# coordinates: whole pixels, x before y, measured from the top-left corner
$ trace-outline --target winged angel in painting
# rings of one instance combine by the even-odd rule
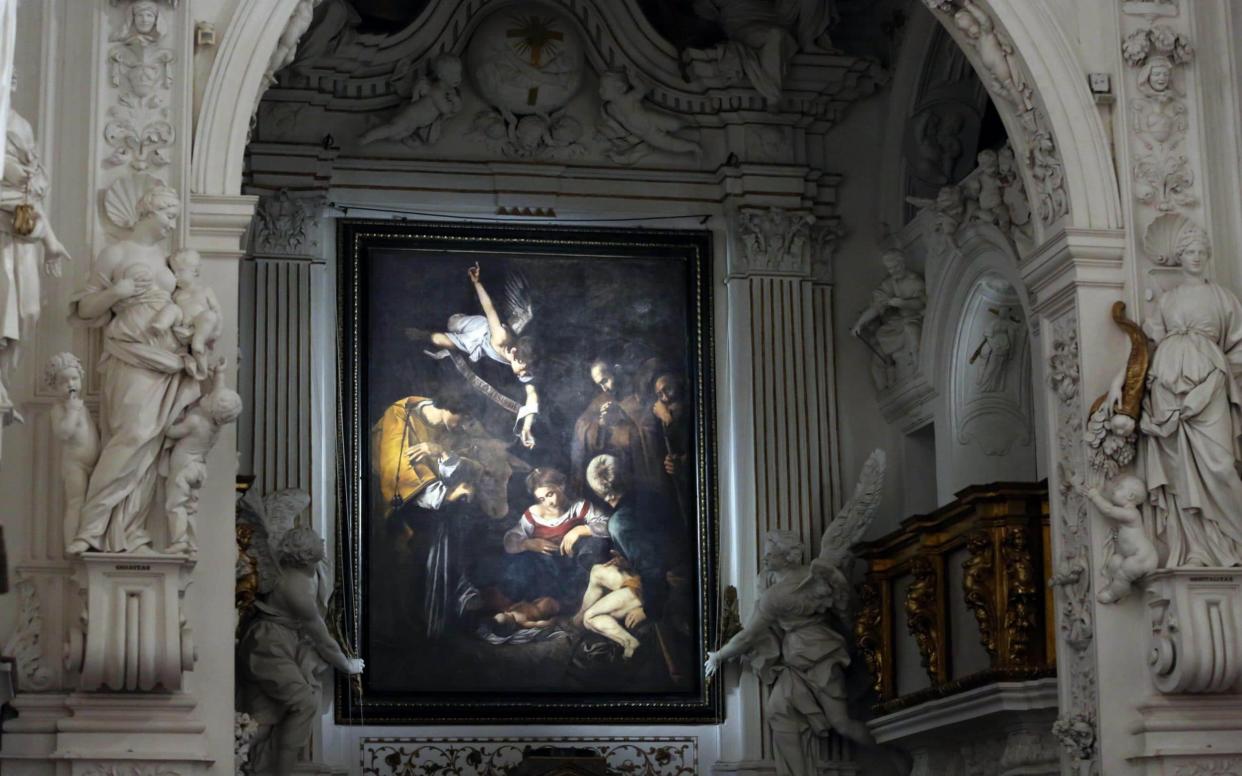
[[[253,489],[238,503],[238,520],[253,527],[251,549],[259,581],[253,616],[245,626],[240,648],[242,709],[252,715],[262,726],[254,748],[253,773],[291,774],[299,752],[309,740],[312,725],[319,714],[323,694],[322,675],[330,666],[351,675],[361,673],[364,661],[347,656],[329,630],[324,618],[330,587],[327,582],[324,542],[313,529],[295,524],[296,518],[309,506],[309,496],[300,490],[283,490],[261,499]]]
[[[879,504],[885,469],[885,454],[877,449],[866,462],[852,498],[825,529],[818,557],[803,565],[803,545],[796,532],[770,530],[766,536],[763,573],[759,580],[760,597],[749,623],[717,652],[709,652],[704,674],[710,679],[722,664],[738,656],[746,660],[765,684],[770,685],[768,708],[778,774],[795,775],[821,773],[816,740],[833,731],[867,748],[876,744],[866,725],[849,717],[845,672],[850,663],[846,636],[833,627],[831,616],[848,623],[850,547],[863,536]]]
[[[445,332],[430,333],[414,328],[406,329],[407,337],[414,340],[426,339],[440,349],[426,354],[436,359],[450,358],[460,373],[482,394],[516,415],[515,429],[523,445],[529,449],[535,446],[532,425],[539,410],[539,398],[534,382],[534,343],[532,338],[520,336],[533,319],[534,315],[529,288],[523,276],[519,274],[508,277],[504,296],[509,317],[502,323],[496,307],[481,281],[481,271],[477,261],[467,272],[477,294],[483,315],[454,314],[448,320]],[[472,362],[477,362],[483,357],[507,365],[525,388],[525,403],[519,406],[478,377],[465,362],[462,353]]]

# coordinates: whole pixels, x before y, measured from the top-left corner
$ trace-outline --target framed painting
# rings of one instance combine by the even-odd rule
[[[715,722],[721,718],[720,694],[701,677],[706,650],[716,644],[716,549],[710,236],[705,232],[348,220],[339,225],[340,276],[342,493],[338,562],[344,636],[367,664],[360,683],[338,678],[336,711],[340,723],[554,722]]]

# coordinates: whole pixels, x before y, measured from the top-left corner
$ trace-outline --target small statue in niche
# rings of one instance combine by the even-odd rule
[[[1103,515],[1116,524],[1116,533],[1106,546],[1107,558],[1103,574],[1109,582],[1097,597],[1102,604],[1116,603],[1128,595],[1133,584],[1155,570],[1158,565],[1158,553],[1144,527],[1140,506],[1148,497],[1147,487],[1137,476],[1124,475],[1114,484],[1111,497],[1105,497],[1097,487],[1088,487],[1078,478],[1071,480],[1072,487],[1089,500]]]
[[[921,276],[907,268],[904,254],[895,249],[883,253],[882,261],[889,276],[873,291],[873,301],[859,317],[851,330],[852,335],[863,340],[874,351],[872,374],[877,390],[885,390],[897,380],[916,371],[921,339],[923,318],[927,300],[925,281]]]
[[[1009,365],[1021,326],[1021,319],[1014,316],[1011,307],[1005,306],[998,309],[994,308],[989,309],[989,313],[994,316],[994,320],[990,322],[984,334],[983,340],[969,358],[968,364],[980,363],[976,376],[976,386],[981,393],[999,393],[1005,390],[1006,377]]]
[[[952,109],[941,114],[929,108],[916,118],[915,135],[916,160],[914,164],[915,172],[922,180],[932,184],[945,184],[952,181],[957,164],[963,153],[963,145],[960,137],[965,123],[962,114]]]
[[[748,661],[765,685],[770,685],[768,718],[771,725],[777,775],[786,776],[819,773],[818,740],[833,731],[862,746],[872,748],[877,745],[866,724],[850,718],[844,673],[850,662],[845,636],[834,627],[829,614],[849,623],[849,567],[853,560],[850,549],[866,530],[880,501],[886,456],[877,449],[865,463],[853,496],[824,531],[819,556],[806,565],[802,561],[804,548],[798,535],[787,531],[768,531],[764,556],[765,570],[759,581],[761,594],[753,616],[719,651],[709,653],[703,672],[709,680],[722,664],[738,656]],[[909,763],[899,763],[900,771],[908,773]]]
[[[23,420],[4,385],[17,363],[21,339],[32,337],[41,312],[41,274],[59,278],[64,262],[70,258],[62,243],[57,239],[43,207],[48,190],[48,176],[40,158],[31,125],[11,107],[8,113],[3,175],[0,179],[0,423],[6,425]]]
[[[165,548],[164,553],[193,556],[197,549],[194,523],[198,508],[198,492],[207,477],[206,458],[218,439],[220,428],[237,420],[243,410],[241,397],[222,383],[222,366],[214,368],[213,386],[201,399],[187,410],[182,418],[167,428],[166,435],[173,443],[168,462],[165,501],[165,507],[170,544]]]
[[[174,253],[168,261],[176,279],[176,288],[171,296],[179,313],[179,323],[187,330],[187,338],[193,360],[192,372],[204,379],[208,373],[206,358],[223,330],[220,304],[213,290],[200,281],[201,255],[195,250],[184,250]]]
[[[677,154],[692,154],[696,162],[701,160],[703,151],[699,142],[676,135],[689,125],[680,117],[649,107],[643,100],[650,89],[637,86],[626,70],[605,72],[600,76],[599,93],[601,100],[601,114],[598,135],[609,144],[608,158],[619,164],[632,165],[654,150]]]
[[[323,675],[330,667],[354,676],[362,672],[364,661],[347,655],[330,631],[325,618],[329,589],[324,542],[312,529],[294,523],[310,503],[306,493],[290,489],[261,498],[253,488],[239,501],[238,520],[255,527],[251,547],[259,572],[259,596],[252,617],[244,624],[239,649],[241,711],[251,714],[260,727],[252,747],[253,773],[290,774],[320,712]]]
[[[398,112],[390,121],[372,128],[362,135],[359,143],[366,145],[379,140],[397,140],[411,147],[434,144],[440,137],[444,121],[458,114],[462,106],[460,87],[462,80],[462,61],[454,54],[441,54],[431,62],[431,78],[421,77],[415,82],[409,104]]]
[[[96,423],[81,398],[84,370],[79,360],[74,354],[66,352],[53,356],[45,366],[44,383],[55,392],[58,398],[50,413],[53,433],[61,445],[61,475],[65,500],[63,522],[63,535],[66,546],[78,533],[82,508],[90,475],[99,457],[100,441]]]

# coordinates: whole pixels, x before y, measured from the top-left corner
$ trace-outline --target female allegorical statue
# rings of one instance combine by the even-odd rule
[[[153,181],[141,187],[112,188],[105,203],[110,218],[132,230],[125,239],[104,249],[96,259],[93,276],[85,289],[74,295],[70,318],[81,325],[104,328],[104,354],[101,360],[104,445],[90,479],[78,534],[67,550],[74,555],[90,550],[125,552],[149,550],[152,541],[145,526],[157,492],[159,460],[165,444],[167,428],[201,395],[200,383],[186,372],[193,362],[188,350],[169,327],[159,325],[162,311],[172,303],[171,294],[176,285],[162,243],[174,228],[181,208],[177,192]]]
[[[1149,369],[1140,427],[1143,472],[1154,511],[1156,535],[1162,542],[1162,567],[1242,565],[1242,482],[1237,469],[1242,431],[1242,392],[1237,379],[1242,370],[1242,304],[1235,295],[1203,276],[1211,254],[1208,237],[1199,227],[1187,224],[1176,237],[1174,257],[1183,269],[1183,283],[1160,296],[1155,314],[1144,324],[1148,335],[1157,344]],[[1114,382],[1109,400],[1119,400],[1123,374]]]

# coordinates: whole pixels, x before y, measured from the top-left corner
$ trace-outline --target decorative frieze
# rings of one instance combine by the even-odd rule
[[[448,737],[395,738],[363,738],[359,744],[363,776],[432,776],[443,773],[506,773],[520,763],[527,748],[556,747],[593,750],[603,756],[613,770],[623,773],[640,773],[652,776],[690,776],[699,773],[697,738],[689,736],[661,738],[619,737],[452,738]]]

